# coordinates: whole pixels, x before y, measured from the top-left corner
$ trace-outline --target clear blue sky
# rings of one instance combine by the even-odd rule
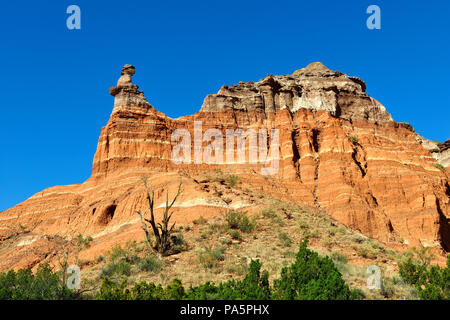
[[[450,21],[450,1],[374,1],[357,0],[335,1],[244,1],[111,1],[2,1],[0,5],[0,60],[2,64],[0,82],[1,100],[0,210],[7,209],[47,187],[83,182],[90,176],[93,158],[101,128],[108,120],[114,102],[107,89],[116,83],[122,66],[128,62],[138,68],[134,79],[154,107],[172,117],[191,114],[199,110],[205,95],[217,92],[222,84],[233,84],[239,81],[256,81],[268,74],[287,74],[314,61],[321,61],[329,68],[362,78],[367,84],[367,92],[385,105],[396,121],[406,121],[427,138],[442,141],[450,138],[449,120],[450,112]],[[380,5],[382,15],[381,30],[367,30],[365,9],[372,4]],[[81,30],[67,30],[66,25],[66,7],[76,3],[81,9]]]

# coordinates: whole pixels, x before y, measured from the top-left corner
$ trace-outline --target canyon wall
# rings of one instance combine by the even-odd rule
[[[7,241],[20,234],[16,226],[25,226],[29,232],[26,239],[0,251],[0,257],[5,257],[0,268],[15,266],[33,266],[51,253],[56,256],[61,248],[48,244],[57,237],[69,239],[79,234],[90,235],[97,239],[125,234],[127,226],[138,224],[136,211],[147,208],[141,178],[147,176],[156,193],[158,205],[164,203],[165,192],[174,193],[181,178],[184,190],[175,208],[180,223],[187,223],[198,217],[219,215],[231,208],[252,208],[253,195],[235,191],[225,194],[219,190],[209,190],[205,185],[208,176],[219,170],[239,176],[247,184],[262,193],[314,208],[344,224],[391,245],[418,246],[433,246],[446,253],[450,251],[449,203],[450,189],[447,171],[439,166],[430,151],[410,128],[394,121],[383,105],[366,93],[366,85],[361,79],[330,70],[320,63],[314,63],[289,75],[277,76],[270,75],[259,81],[221,87],[218,93],[206,96],[200,111],[193,115],[172,119],[155,109],[131,80],[136,68],[126,65],[116,86],[109,89],[115,100],[109,122],[102,128],[93,162],[92,175],[84,184],[52,187],[36,194],[26,201],[0,213],[0,240]],[[259,157],[255,164],[250,161],[250,137],[246,138],[244,159],[222,157],[222,161],[212,164],[195,161],[195,155],[190,155],[191,162],[177,164],[172,161],[172,150],[179,143],[173,139],[173,132],[178,129],[186,130],[193,138],[200,123],[202,139],[209,129],[216,129],[223,133],[222,147],[226,148],[226,131],[239,129],[269,132],[264,142],[270,155],[272,129],[277,129],[279,136],[279,167],[274,175],[261,175],[261,168],[267,167]],[[203,140],[202,146],[203,153],[211,142]]]

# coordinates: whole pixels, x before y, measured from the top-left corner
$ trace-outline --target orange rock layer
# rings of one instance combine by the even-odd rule
[[[365,94],[365,84],[361,81],[314,64],[293,74],[293,81],[290,77],[238,85],[207,97],[202,110],[193,115],[172,119],[153,108],[130,81],[135,69],[129,66],[123,71],[117,87],[111,88],[111,94],[115,95],[115,105],[107,125],[102,129],[93,163],[92,175],[84,184],[50,187],[10,209],[0,213],[0,239],[5,242],[14,238],[14,226],[22,225],[31,231],[28,237],[0,251],[0,269],[21,266],[33,266],[53,251],[55,255],[59,250],[56,245],[49,246],[44,243],[48,237],[72,238],[78,234],[90,235],[97,239],[111,237],[138,223],[137,210],[146,210],[146,202],[141,177],[148,176],[156,192],[158,205],[164,203],[165,192],[174,193],[181,177],[184,190],[175,208],[178,223],[186,223],[199,216],[210,217],[221,214],[230,208],[251,208],[251,201],[239,194],[226,201],[204,189],[196,176],[219,169],[240,176],[242,180],[264,193],[269,193],[274,197],[315,207],[339,221],[388,244],[404,243],[413,246],[437,246],[447,253],[450,249],[449,204],[450,189],[447,173],[440,170],[430,152],[418,142],[413,132],[393,121],[381,105]],[[175,164],[171,159],[172,148],[178,143],[170,138],[175,129],[187,129],[194,137],[194,121],[201,121],[203,133],[212,128],[225,133],[227,129],[279,129],[279,170],[275,175],[260,175],[261,163],[249,164],[249,147],[246,143],[246,161],[227,161],[226,156],[220,164]],[[251,107],[251,101],[259,101],[260,107]],[[42,252],[37,257],[31,252]],[[203,142],[204,148],[210,143]]]

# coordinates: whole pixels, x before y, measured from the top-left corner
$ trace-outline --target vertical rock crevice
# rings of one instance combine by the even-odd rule
[[[444,214],[441,207],[439,199],[436,196],[436,206],[439,216],[439,228],[438,232],[441,243],[441,245],[445,252],[450,252],[450,218],[447,218]]]
[[[311,139],[311,143],[312,151],[314,151],[314,159],[315,163],[314,178],[313,195],[314,203],[317,209],[321,212],[323,212],[322,211],[318,198],[317,194],[318,188],[319,178],[320,156],[319,149],[320,151],[320,130],[316,128],[312,128]],[[317,126],[319,125],[318,121],[315,117],[315,116],[314,112],[314,118]]]

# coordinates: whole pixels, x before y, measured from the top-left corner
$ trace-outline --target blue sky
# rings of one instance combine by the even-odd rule
[[[134,82],[139,85],[152,105],[169,116],[176,117],[197,112],[206,94],[217,92],[222,84],[233,84],[241,81],[256,81],[268,74],[288,74],[315,61],[321,61],[331,69],[360,77],[367,83],[367,92],[386,106],[396,121],[410,122],[418,132],[430,139],[442,141],[450,138],[449,120],[450,112],[450,42],[449,1],[372,1],[357,0],[335,1],[213,1],[88,1],[3,1],[0,5],[0,60],[3,66],[0,81],[1,101],[0,210],[5,210],[47,187],[83,182],[90,176],[93,158],[101,128],[108,120],[114,102],[107,89],[116,84],[122,65],[129,63],[137,67]],[[76,3],[81,9],[81,30],[68,30],[66,26],[66,7]],[[366,9],[371,3],[381,7],[381,30],[369,30],[366,26]]]

